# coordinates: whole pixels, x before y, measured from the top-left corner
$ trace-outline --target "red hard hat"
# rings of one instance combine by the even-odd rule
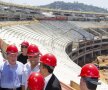
[[[38,47],[36,45],[32,44],[30,45],[29,46],[27,51],[27,55],[30,56],[34,56],[40,53]]]
[[[14,45],[9,45],[6,50],[7,53],[18,53],[18,50],[16,46]]]
[[[21,46],[27,46],[28,48],[29,44],[27,41],[23,41],[21,44]]]
[[[45,82],[44,84],[44,77],[38,72],[34,72],[32,73],[31,73],[28,79],[28,88],[31,90],[43,90]]]
[[[49,54],[46,54],[42,56],[41,55],[40,62],[46,65],[55,67],[57,63],[57,61],[56,57],[52,54],[48,53]]]
[[[99,74],[98,68],[93,64],[87,64],[83,66],[81,70],[81,72],[79,76],[84,77],[99,78],[100,77]]]

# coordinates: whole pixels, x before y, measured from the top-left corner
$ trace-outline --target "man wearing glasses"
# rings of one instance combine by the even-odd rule
[[[32,44],[28,47],[27,54],[28,58],[28,62],[25,64],[24,69],[22,83],[23,83],[22,90],[26,90],[27,88],[27,82],[29,75],[33,72],[39,72],[40,71],[39,68],[39,62],[40,56],[40,52],[37,46],[33,44]]]
[[[30,44],[26,41],[23,41],[21,44],[21,52],[18,56],[17,60],[23,63],[23,64],[27,63],[28,56],[27,55],[27,49],[29,45]]]

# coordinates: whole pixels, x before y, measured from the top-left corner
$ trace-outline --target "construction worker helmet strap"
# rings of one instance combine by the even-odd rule
[[[98,78],[82,78],[87,82],[89,82],[96,85],[100,85],[102,83],[98,82]]]
[[[28,48],[29,44],[27,41],[23,41],[21,44],[21,46],[27,46]]]
[[[7,45],[6,53],[18,53],[18,50],[16,46],[14,45],[9,45],[8,47]]]
[[[52,54],[48,53],[49,54],[46,54],[42,56],[41,55],[40,62],[42,63],[49,66],[55,67],[57,63],[57,61],[56,57]]]
[[[28,79],[28,88],[31,90],[43,90],[45,82],[44,84],[44,77],[38,72],[34,72],[32,73],[31,73]]]
[[[34,56],[39,54],[40,52],[37,46],[33,44],[29,45],[27,52],[27,55],[30,56]]]
[[[93,64],[87,64],[83,66],[81,70],[81,72],[79,76],[84,77],[99,78],[100,77],[99,74],[98,68]]]

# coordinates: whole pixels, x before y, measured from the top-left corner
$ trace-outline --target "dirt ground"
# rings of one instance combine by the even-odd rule
[[[104,67],[104,66],[108,67],[108,56],[98,56],[97,59],[92,63],[99,65],[99,67]],[[99,69],[100,75],[100,80],[101,80],[107,84],[108,84],[108,69],[104,69],[104,68],[100,70]]]

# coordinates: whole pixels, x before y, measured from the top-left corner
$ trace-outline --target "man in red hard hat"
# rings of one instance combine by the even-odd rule
[[[29,76],[32,72],[39,72],[40,71],[39,66],[40,52],[38,48],[39,47],[33,44],[32,44],[30,45],[29,46],[27,51],[28,61],[24,66],[23,78],[22,83],[23,83],[22,90],[26,90],[27,88],[27,80]]]
[[[28,90],[44,90],[44,86],[45,82],[44,83],[44,78],[41,74],[37,72],[32,72],[34,73],[31,73],[28,79]]]
[[[46,54],[42,56],[41,55],[40,62],[40,73],[44,76],[45,80],[45,85],[44,90],[61,90],[61,86],[59,81],[55,75],[53,73],[54,69],[57,64],[57,62],[56,58],[53,54],[47,53],[49,54]]]
[[[0,84],[1,88],[0,90],[21,90],[22,80],[23,66],[23,64],[21,62],[17,61],[18,50],[16,46],[14,45],[9,45],[8,47],[7,45],[6,54],[6,58],[7,60],[1,65],[0,66],[0,82],[1,80]]]
[[[21,53],[19,53],[17,60],[23,63],[23,64],[27,63],[28,56],[27,55],[27,51],[29,44],[27,41],[23,41],[21,44]]]
[[[97,67],[93,64],[87,64],[83,66],[81,70],[81,72],[79,76],[81,76],[80,83],[80,90],[96,90],[97,86],[97,85],[101,84],[98,82],[98,80],[100,76],[99,75],[99,71]]]

